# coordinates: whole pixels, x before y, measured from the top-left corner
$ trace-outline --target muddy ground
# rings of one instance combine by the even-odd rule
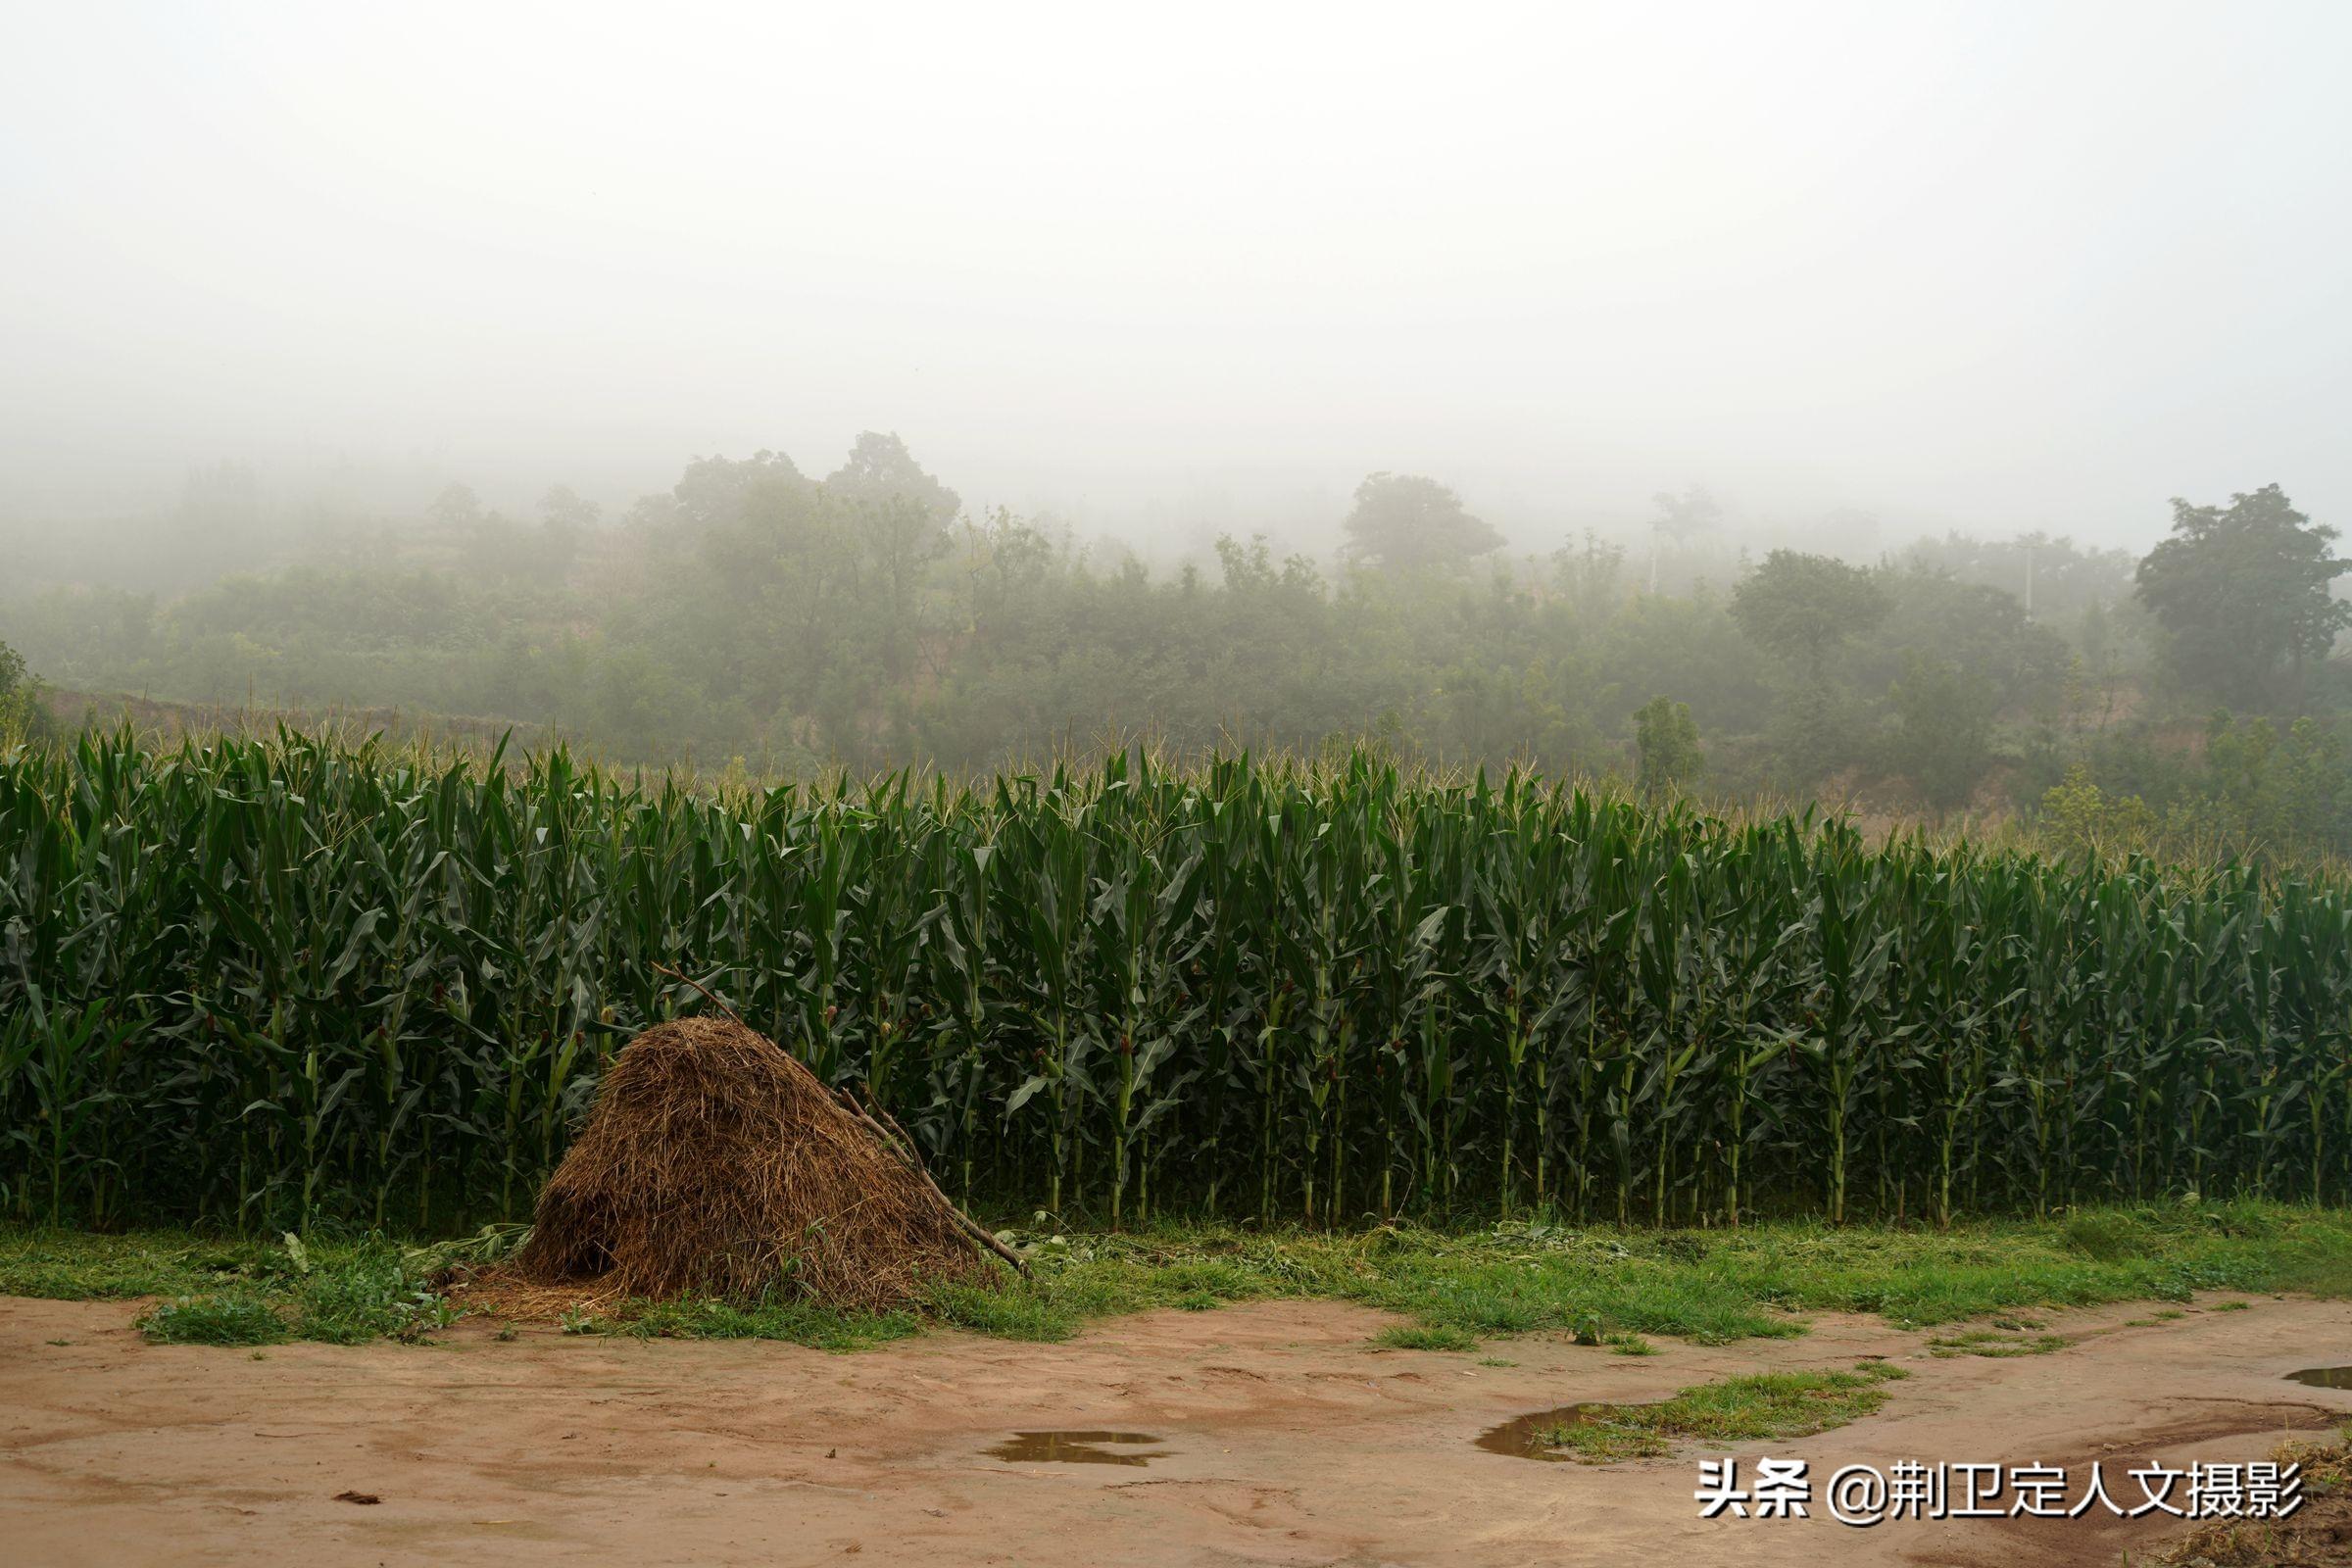
[[[1811,1460],[1817,1479],[1842,1464],[1914,1458],[2086,1466],[2261,1458],[2282,1435],[2322,1436],[2352,1415],[2352,1393],[2283,1381],[2296,1368],[2352,1362],[2352,1305],[2271,1298],[2138,1328],[2145,1304],[2044,1316],[2077,1343],[2052,1354],[2003,1359],[1928,1356],[1924,1336],[1864,1319],[1818,1317],[1809,1336],[1625,1357],[1548,1338],[1496,1341],[1475,1354],[1376,1350],[1366,1341],[1389,1319],[1346,1304],[1286,1302],[1113,1319],[1063,1345],[1023,1345],[944,1333],[850,1355],[762,1343],[640,1343],[461,1323],[439,1346],[281,1346],[265,1350],[145,1345],[131,1327],[134,1304],[0,1299],[0,1564],[424,1563],[1425,1564],[2114,1564],[2183,1528],[2169,1519],[1917,1523],[1855,1530],[1829,1521],[1699,1520],[1692,1498],[1698,1451],[1600,1468],[1503,1456],[1476,1446],[1481,1433],[1523,1412],[1581,1401],[1644,1399],[1721,1374],[1896,1357],[1909,1372],[1879,1414],[1837,1431],[1741,1449]],[[1091,1446],[1140,1463],[1073,1463],[992,1454],[1021,1433],[1064,1429],[1144,1436]]]

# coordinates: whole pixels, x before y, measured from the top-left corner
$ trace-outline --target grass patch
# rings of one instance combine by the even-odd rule
[[[1376,1343],[1388,1348],[1448,1351],[1465,1351],[1477,1348],[1478,1339],[1459,1329],[1442,1325],[1403,1324],[1389,1327],[1376,1336]]]
[[[804,1302],[780,1301],[745,1309],[717,1299],[686,1298],[629,1303],[609,1321],[591,1324],[588,1330],[644,1339],[670,1338],[777,1341],[829,1350],[853,1350],[904,1338],[919,1333],[919,1320],[909,1311],[880,1314],[837,1312]]]
[[[454,1320],[455,1313],[425,1283],[426,1268],[387,1241],[211,1241],[172,1232],[96,1236],[71,1232],[0,1230],[0,1294],[62,1299],[118,1299],[155,1296],[169,1298],[138,1319],[143,1335],[158,1343],[251,1345],[295,1339],[353,1345],[382,1338],[416,1341]]]
[[[1829,1309],[1879,1314],[1907,1329],[1987,1318],[2003,1329],[2040,1329],[2034,1310],[2136,1299],[2179,1301],[2201,1290],[2298,1291],[2328,1297],[2352,1296],[2352,1211],[2243,1203],[2179,1204],[2077,1212],[2057,1221],[1982,1221],[1943,1232],[1786,1222],[1733,1232],[1658,1233],[1521,1224],[1463,1234],[1387,1227],[1351,1236],[1177,1224],[1114,1236],[1063,1236],[1027,1245],[1035,1275],[994,1295],[954,1296],[934,1308],[957,1326],[1027,1339],[1060,1339],[1094,1317],[1177,1303],[1195,1290],[1224,1301],[1275,1298],[1326,1298],[1359,1302],[1478,1339],[1554,1331],[1614,1348],[1661,1334],[1712,1344],[1803,1333],[1801,1314]]]
[[[1118,1235],[1015,1236],[1034,1272],[997,1292],[943,1286],[911,1313],[856,1316],[791,1303],[746,1311],[694,1302],[633,1303],[579,1326],[590,1332],[775,1340],[851,1349],[903,1337],[927,1321],[1017,1341],[1061,1341],[1091,1320],[1155,1307],[1200,1310],[1263,1298],[1336,1298],[1395,1313],[1449,1348],[1521,1333],[1557,1332],[1633,1355],[1659,1335],[1711,1344],[1804,1333],[1803,1313],[1872,1312],[1907,1329],[1987,1320],[2006,1332],[2039,1329],[2038,1310],[2127,1300],[2180,1301],[2201,1289],[2352,1297],[2352,1210],[2275,1205],[2180,1203],[2074,1212],[2062,1219],[1979,1221],[1944,1232],[1781,1221],[1730,1232],[1648,1232],[1524,1223],[1460,1233],[1397,1226],[1342,1234],[1172,1223]],[[414,1254],[383,1241],[220,1242],[169,1231],[107,1237],[0,1227],[0,1293],[69,1298],[199,1298],[238,1292],[268,1301],[294,1336],[338,1342],[429,1335],[448,1316],[424,1283],[449,1248]]]
[[[2002,1358],[2051,1353],[2074,1343],[2061,1335],[2043,1334],[2021,1337],[1994,1329],[1974,1329],[1951,1335],[1931,1338],[1928,1342],[1929,1352],[1939,1357],[1966,1355],[1993,1358]]]
[[[181,1298],[161,1303],[137,1320],[143,1335],[153,1343],[226,1346],[251,1346],[280,1343],[289,1337],[285,1321],[269,1301],[251,1294],[224,1294]]]
[[[2061,1227],[2060,1237],[2066,1247],[2099,1262],[2117,1262],[2145,1255],[2151,1245],[2151,1238],[2137,1216],[2126,1211],[2103,1210],[2072,1214]]]
[[[0,1294],[54,1299],[124,1299],[142,1297],[193,1295],[255,1279],[269,1269],[272,1248],[257,1243],[206,1241],[183,1233],[146,1232],[113,1235],[0,1227]]]
[[[378,1246],[333,1256],[327,1264],[306,1262],[291,1284],[301,1338],[340,1344],[357,1344],[383,1337],[414,1343],[456,1320],[457,1312],[390,1248]]]
[[[1538,1434],[1539,1444],[1595,1464],[1664,1454],[1683,1440],[1722,1444],[1805,1436],[1838,1427],[1878,1410],[1887,1397],[1883,1384],[1907,1376],[1901,1369],[1882,1362],[1861,1362],[1851,1371],[1769,1373],[1730,1378],[1683,1389],[1670,1398],[1652,1403],[1587,1407],[1576,1420]]]

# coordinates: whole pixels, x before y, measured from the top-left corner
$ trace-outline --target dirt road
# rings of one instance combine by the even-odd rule
[[[1724,1373],[1896,1357],[1910,1372],[1880,1414],[1840,1430],[1745,1449],[1810,1460],[1817,1479],[1843,1463],[1933,1459],[2087,1466],[2260,1458],[2281,1434],[2321,1435],[2352,1415],[2352,1393],[2283,1382],[2291,1369],[2352,1361],[2352,1306],[2257,1298],[2251,1307],[2130,1328],[2146,1306],[2049,1315],[2049,1327],[2081,1339],[2058,1353],[2002,1360],[1926,1356],[1924,1338],[1861,1319],[1819,1318],[1810,1336],[1628,1358],[1552,1340],[1499,1341],[1475,1355],[1372,1349],[1379,1314],[1327,1302],[1263,1304],[1116,1319],[1057,1347],[937,1335],[848,1356],[760,1343],[640,1343],[462,1325],[439,1347],[149,1347],[131,1330],[132,1305],[0,1299],[0,1564],[301,1562],[316,1564],[580,1563],[1434,1564],[2105,1564],[2181,1528],[2167,1519],[1910,1523],[1856,1530],[1830,1521],[1700,1520],[1692,1499],[1698,1450],[1601,1469],[1506,1457],[1476,1446],[1480,1433],[1523,1412],[1585,1400],[1644,1399]],[[1074,1429],[1151,1439],[1086,1445],[1133,1463],[1070,1463],[992,1455],[1019,1433]]]

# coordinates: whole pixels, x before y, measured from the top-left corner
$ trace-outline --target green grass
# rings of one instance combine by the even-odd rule
[[[965,1328],[1028,1339],[1061,1339],[1095,1317],[1174,1304],[1194,1291],[1227,1301],[1273,1298],[1335,1298],[1396,1312],[1422,1328],[1454,1330],[1475,1340],[1532,1332],[1570,1332],[1622,1350],[1632,1339],[1662,1335],[1712,1344],[1803,1333],[1802,1314],[1824,1311],[1873,1312],[1908,1329],[1992,1316],[2001,1327],[2040,1328],[2030,1311],[2127,1300],[2181,1301],[2200,1290],[2294,1291],[2328,1297],[2352,1297],[2352,1211],[2245,1203],[2172,1204],[2096,1211],[2052,1221],[2001,1220],[1955,1226],[1950,1232],[1782,1222],[1732,1232],[1668,1233],[1518,1225],[1468,1233],[1388,1228],[1350,1235],[1191,1225],[1078,1238],[1031,1250],[1034,1277],[997,1293],[958,1292],[939,1303],[939,1315]]]
[[[1928,1342],[1929,1352],[1939,1357],[1966,1355],[1993,1358],[2004,1358],[2050,1353],[2065,1348],[2073,1342],[2062,1335],[2046,1334],[2020,1337],[1993,1329],[1973,1329],[1950,1335],[1931,1338]]]
[[[1592,1463],[1664,1454],[1680,1440],[1723,1444],[1804,1436],[1840,1426],[1877,1410],[1887,1397],[1882,1384],[1907,1376],[1900,1368],[1879,1362],[1861,1362],[1852,1371],[1786,1372],[1734,1377],[1682,1389],[1670,1398],[1650,1403],[1587,1407],[1578,1419],[1536,1435],[1540,1445]]]
[[[207,1240],[165,1231],[103,1236],[70,1232],[0,1230],[0,1294],[65,1299],[167,1298],[137,1320],[145,1336],[159,1343],[254,1345],[291,1338],[353,1345],[382,1338],[417,1340],[453,1321],[455,1313],[424,1283],[431,1264],[382,1240],[297,1243]]]
[[[777,1301],[746,1309],[714,1298],[685,1298],[671,1301],[637,1303],[605,1328],[590,1324],[588,1332],[609,1332],[641,1338],[757,1339],[783,1342],[831,1350],[851,1350],[908,1337],[920,1332],[920,1322],[911,1312],[872,1313],[837,1312],[799,1301]]]
[[[2123,1300],[2181,1301],[2200,1289],[2352,1297],[2352,1211],[2273,1204],[2184,1202],[2081,1212],[2061,1220],[1990,1220],[1938,1231],[1774,1222],[1738,1231],[1645,1232],[1517,1223],[1469,1232],[1385,1227],[1351,1234],[1192,1224],[1042,1241],[1018,1236],[1034,1272],[999,1291],[941,1287],[915,1312],[849,1315],[791,1301],[745,1309],[714,1302],[623,1303],[572,1327],[588,1333],[777,1340],[840,1350],[881,1344],[939,1323],[1004,1339],[1057,1342],[1093,1320],[1151,1308],[1201,1309],[1265,1298],[1336,1298],[1396,1313],[1406,1321],[1380,1343],[1467,1351],[1485,1339],[1539,1332],[1570,1334],[1624,1354],[1639,1354],[1658,1335],[1710,1344],[1803,1334],[1806,1314],[1835,1310],[1880,1314],[1900,1328],[1923,1328],[1984,1320],[2012,1335],[2043,1326],[2035,1311]],[[424,1285],[435,1266],[477,1242],[408,1252],[383,1240],[219,1241],[167,1231],[111,1236],[0,1226],[0,1294],[74,1298],[252,1298],[268,1303],[292,1337],[343,1343],[428,1335],[448,1321],[448,1307]]]
[[[2129,1327],[2143,1327],[2160,1326],[2164,1323],[2182,1319],[2187,1315],[2183,1310],[2177,1308],[2169,1308],[2153,1312],[2143,1317],[2137,1317],[2128,1320],[2125,1325]]]
[[[1464,1351],[1476,1348],[1479,1343],[1477,1339],[1461,1330],[1441,1325],[1399,1324],[1385,1329],[1374,1339],[1377,1344],[1391,1348],[1451,1351]]]
[[[287,1326],[275,1307],[258,1296],[244,1293],[224,1293],[207,1296],[185,1297],[161,1303],[138,1320],[144,1336],[155,1343],[225,1346],[251,1346],[278,1343],[288,1338]]]

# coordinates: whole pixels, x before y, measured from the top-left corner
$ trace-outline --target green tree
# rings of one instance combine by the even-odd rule
[[[574,536],[597,525],[602,516],[602,509],[597,503],[583,499],[570,485],[559,483],[548,488],[538,504],[544,526],[551,531]]]
[[[2204,774],[2194,799],[2178,809],[2185,825],[2214,833],[2237,853],[2260,857],[2343,851],[2352,837],[2352,767],[2348,767],[2342,742],[2307,716],[2296,720],[2281,734],[2267,717],[2236,721],[2225,710],[2208,719]]]
[[[691,460],[671,493],[671,505],[655,510],[668,514],[693,532],[706,532],[744,523],[754,514],[774,509],[778,497],[805,498],[811,484],[787,455],[762,448],[747,459],[731,460],[716,456]]]
[[[478,496],[469,486],[453,480],[437,495],[428,510],[435,521],[448,528],[470,528],[478,525],[484,519],[484,511]]]
[[[953,546],[947,528],[962,509],[958,495],[917,465],[899,435],[861,432],[844,466],[823,480],[824,496],[850,513],[847,531],[854,540],[861,583],[869,587],[868,599],[880,599],[879,619],[872,628],[886,673],[895,681],[907,676],[924,633],[920,590],[933,563],[945,557]]]
[[[1658,492],[1652,497],[1656,510],[1650,525],[1653,530],[1668,537],[1679,547],[1688,546],[1695,537],[1720,528],[1723,511],[1710,492],[1698,485],[1690,485],[1680,493]]]
[[[1965,803],[1990,761],[1995,698],[1985,677],[1934,654],[1913,651],[1905,656],[1903,676],[1888,689],[1899,726],[1893,747],[1893,761],[1936,807],[1947,809]]]
[[[1652,536],[1647,591],[1654,594],[1659,590],[1659,541],[1670,539],[1677,550],[1687,549],[1693,539],[1721,527],[1722,510],[1708,490],[1693,484],[1681,493],[1659,492],[1652,495],[1656,510],[1649,524]]]
[[[601,517],[601,507],[579,496],[569,485],[559,483],[550,487],[538,502],[542,522],[539,544],[545,569],[558,578],[567,572],[576,558],[583,534],[596,526]]]
[[[2069,766],[2062,783],[2046,789],[2041,801],[2038,826],[2041,837],[2060,853],[2099,856],[2143,850],[2156,831],[2156,814],[2138,794],[2110,794],[2092,779],[2088,765],[2079,761]]]
[[[897,433],[860,432],[845,464],[822,481],[828,493],[840,499],[884,509],[894,504],[909,506],[936,530],[953,521],[962,508],[958,494],[921,467]]]
[[[1658,695],[1635,712],[1635,725],[1640,786],[1647,792],[1662,792],[1697,777],[1704,767],[1697,729],[1688,705]]]
[[[2280,698],[2300,706],[2307,663],[2326,657],[2338,631],[2352,623],[2352,607],[2334,600],[2329,585],[2352,565],[2331,552],[2337,529],[2317,524],[2294,509],[2277,484],[2234,495],[2227,508],[2197,507],[2176,497],[2171,537],[2158,544],[2136,568],[2137,597],[2155,613],[2164,631],[2166,662],[2180,684],[2241,706],[2265,706]]]
[[[1597,626],[1611,618],[1623,606],[1625,595],[1621,580],[1625,554],[1624,546],[1600,541],[1591,529],[1587,529],[1580,545],[1564,546],[1552,555],[1553,572],[1551,590],[1581,624]]]
[[[1475,557],[1499,548],[1503,539],[1492,525],[1466,512],[1458,496],[1448,487],[1424,476],[1376,472],[1366,477],[1355,490],[1353,508],[1344,524],[1347,535],[1346,555],[1351,562],[1387,570],[1460,566]]]
[[[1955,532],[1916,542],[1901,554],[1903,564],[1917,570],[1947,572],[1961,582],[1997,588],[2017,597],[2033,620],[2054,625],[2072,622],[2092,607],[2111,607],[2132,596],[2136,561],[2129,551],[2077,545],[2071,538],[2034,531],[2003,540],[1984,540]]]
[[[1734,592],[1731,616],[1746,638],[1788,662],[1797,671],[1797,685],[1784,698],[1777,744],[1785,767],[1814,776],[1848,754],[1851,727],[1834,686],[1831,657],[1851,638],[1876,628],[1890,609],[1890,597],[1870,572],[1824,556],[1776,549]]]
[[[1831,558],[1782,549],[1773,551],[1759,568],[1734,590],[1732,615],[1743,634],[1757,644],[1797,665],[1813,683],[1827,682],[1829,657],[1848,639],[1875,628],[1890,609],[1888,596],[1870,572]]]
[[[37,713],[34,683],[29,675],[24,658],[5,643],[0,643],[0,750],[20,744],[31,733]]]

